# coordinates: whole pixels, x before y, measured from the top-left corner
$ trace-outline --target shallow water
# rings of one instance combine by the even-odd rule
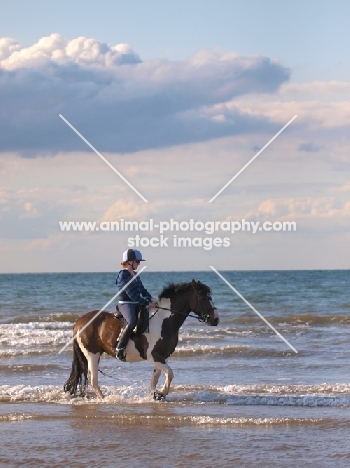
[[[98,376],[105,398],[101,403],[91,392],[86,398],[73,398],[63,392],[63,385],[69,375],[72,357],[71,346],[61,354],[57,353],[71,337],[73,322],[86,311],[101,308],[115,293],[114,275],[110,273],[0,275],[0,435],[2,443],[0,462],[3,466],[184,466],[291,466],[295,465],[341,467],[350,465],[350,395],[349,360],[350,302],[349,294],[350,271],[310,271],[270,272],[222,272],[229,282],[299,351],[297,355],[212,272],[182,273],[143,273],[143,283],[155,296],[169,280],[176,282],[198,279],[210,286],[221,320],[219,327],[208,327],[188,317],[181,330],[179,345],[169,362],[175,374],[171,392],[165,402],[153,402],[149,389],[152,366],[148,363],[123,364],[109,357],[102,357],[100,367],[107,375]]]

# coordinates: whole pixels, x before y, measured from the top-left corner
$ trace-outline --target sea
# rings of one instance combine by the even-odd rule
[[[298,352],[293,351],[215,272],[143,272],[142,283],[156,297],[166,284],[200,280],[211,288],[213,300],[220,316],[219,327],[210,327],[189,317],[181,328],[178,347],[168,361],[175,374],[170,393],[165,401],[154,401],[150,392],[151,364],[146,361],[138,363],[123,363],[106,355],[101,358],[99,380],[104,399],[98,400],[90,388],[86,397],[72,397],[64,392],[63,386],[70,374],[72,359],[72,345],[58,353],[71,338],[73,324],[83,313],[101,308],[116,294],[115,273],[74,273],[0,274],[0,466],[13,467],[234,467],[350,467],[350,270],[332,271],[219,271],[223,276]],[[114,311],[115,303],[106,310]]]

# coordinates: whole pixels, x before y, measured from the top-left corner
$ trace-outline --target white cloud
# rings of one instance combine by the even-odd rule
[[[289,79],[289,70],[276,61],[260,56],[240,56],[234,52],[200,50],[187,60],[171,61],[164,59],[142,61],[128,44],[120,44],[112,47],[93,39],[82,37],[70,41],[56,33],[39,40],[35,45],[24,48],[7,38],[2,40],[0,67],[0,95],[3,105],[0,109],[0,135],[3,151],[19,151],[31,156],[44,151],[54,153],[60,150],[85,150],[84,143],[58,119],[58,113],[62,114],[101,151],[128,152],[150,148],[170,146],[248,132],[258,123],[262,128],[270,128],[268,120],[260,115],[257,120],[253,114],[241,114],[238,108],[231,119],[214,119],[209,107],[247,93],[275,93],[281,84]]]
[[[20,49],[21,47],[16,41],[8,37],[2,37],[4,38],[0,38],[0,64],[9,57],[16,51]]]
[[[273,100],[264,98],[264,96],[259,97],[248,95],[236,100],[215,105],[208,109],[212,119],[229,121],[234,120],[236,115],[239,115],[242,120],[243,117],[250,118],[254,118],[263,122],[267,120],[280,125],[287,122],[296,114],[299,118],[293,125],[300,125],[304,128],[315,130],[322,128],[333,129],[350,125],[350,101],[344,101],[328,102],[305,100],[298,101],[294,100],[287,101],[278,99],[279,96],[275,96]]]
[[[7,70],[12,70],[31,67],[38,68],[47,66],[52,63],[62,66],[74,63],[86,67],[97,67],[114,68],[123,63],[136,63],[140,62],[140,58],[132,49],[128,44],[121,44],[111,47],[94,39],[83,37],[79,37],[72,40],[68,40],[62,36],[56,33],[49,36],[41,38],[36,44],[26,48],[22,47],[12,39],[8,38],[0,39],[0,67]]]
[[[305,219],[309,220],[317,218],[340,218],[343,216],[348,214],[348,209],[347,204],[334,197],[321,197],[317,198],[305,197],[297,197],[293,198],[281,199],[265,200],[258,205],[258,212],[253,214],[262,214],[267,220],[269,216],[278,217],[281,219],[292,218],[299,219]],[[248,215],[252,216],[253,212]]]
[[[141,204],[136,202],[130,201],[118,200],[106,211],[98,221],[100,222],[107,221],[109,222],[118,221],[121,219],[140,221],[149,218],[155,210],[150,204]]]

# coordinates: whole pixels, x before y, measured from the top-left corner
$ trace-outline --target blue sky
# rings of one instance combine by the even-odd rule
[[[60,233],[58,221],[117,221],[122,218],[139,221],[148,220],[188,219],[229,221],[245,219],[254,222],[297,221],[297,233],[240,233],[230,235],[230,248],[144,248],[152,270],[208,269],[210,263],[219,269],[263,269],[348,268],[350,205],[350,132],[350,63],[348,51],[350,6],[349,2],[276,2],[194,1],[184,2],[156,1],[140,2],[98,1],[4,1],[2,3],[0,50],[0,236],[1,272],[42,271],[115,271],[128,237],[125,233]],[[57,115],[62,113],[150,202],[146,204],[101,161]],[[212,204],[207,201],[295,115],[299,117]]]

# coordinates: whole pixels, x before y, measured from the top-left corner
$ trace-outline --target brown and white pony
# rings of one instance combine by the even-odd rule
[[[170,284],[163,289],[158,300],[159,308],[149,310],[150,318],[148,330],[141,335],[131,337],[126,348],[126,362],[138,362],[144,360],[151,362],[154,368],[151,379],[151,390],[156,400],[164,399],[169,392],[170,384],[174,376],[173,372],[166,361],[174,351],[178,343],[179,330],[191,311],[195,313],[195,317],[199,320],[213,326],[218,325],[219,320],[212,302],[210,288],[199,281],[192,280],[192,282],[177,284]],[[72,329],[75,337],[73,344],[73,360],[71,373],[69,378],[64,386],[64,390],[72,395],[76,394],[79,385],[81,394],[83,395],[89,380],[98,398],[104,398],[98,385],[98,368],[100,357],[104,352],[116,358],[116,343],[122,327],[121,322],[111,313],[102,311],[80,334],[79,332],[93,317],[96,311],[92,311],[79,318]],[[156,388],[162,370],[165,374],[165,384],[158,392]]]

